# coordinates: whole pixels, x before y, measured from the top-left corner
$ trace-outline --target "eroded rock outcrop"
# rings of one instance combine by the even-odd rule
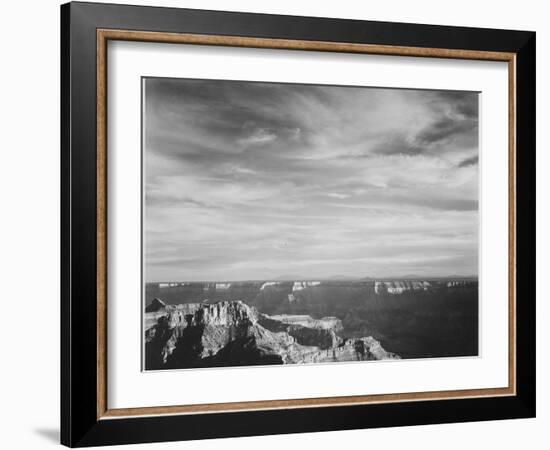
[[[166,305],[163,301],[158,298],[155,298],[150,305],[149,305],[145,308],[146,313],[162,311],[165,310]]]
[[[267,316],[273,320],[292,325],[298,325],[310,328],[316,328],[329,330],[331,329],[336,332],[340,332],[343,330],[342,321],[335,317],[324,317],[320,319],[315,319],[308,315],[291,315],[284,314],[280,315]]]
[[[393,359],[400,359],[397,355],[384,350],[379,342],[371,337],[365,337],[356,339],[348,339],[336,346],[320,350],[308,352],[303,352],[299,355],[295,355],[295,363],[302,363],[342,362]]]
[[[356,339],[344,339],[338,335],[343,329],[341,321],[333,316],[315,320],[309,316],[270,316],[261,314],[255,309],[240,301],[225,301],[212,304],[196,303],[173,305],[166,305],[158,298],[145,311],[146,369],[156,369],[268,364],[292,364],[322,362],[374,360],[379,359],[398,359],[399,357],[384,350],[378,341],[371,337]]]

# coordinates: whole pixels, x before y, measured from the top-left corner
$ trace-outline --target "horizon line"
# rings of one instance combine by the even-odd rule
[[[426,280],[449,279],[479,279],[479,275],[463,275],[435,276],[405,275],[403,276],[368,277],[345,277],[341,278],[321,277],[311,277],[281,278],[276,279],[270,278],[221,280],[217,279],[193,280],[171,280],[149,281],[145,281],[145,284],[178,283],[225,283],[248,282],[273,282],[324,281],[375,281],[398,280]]]

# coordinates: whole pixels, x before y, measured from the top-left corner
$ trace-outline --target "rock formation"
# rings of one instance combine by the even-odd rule
[[[377,340],[371,337],[355,339],[344,339],[338,335],[343,329],[341,321],[333,316],[315,320],[309,316],[270,316],[259,313],[256,309],[240,301],[225,301],[212,304],[196,303],[168,305],[156,298],[146,309],[145,320],[145,369],[156,369],[250,365],[283,364],[390,359],[399,359],[397,355],[385,351]]]
[[[293,292],[298,291],[311,287],[319,286],[322,283],[319,281],[295,281],[293,284],[292,290]]]
[[[146,313],[153,312],[157,312],[165,309],[166,305],[163,301],[158,298],[155,298],[150,305],[149,305],[145,308]]]
[[[375,293],[380,294],[402,294],[408,291],[427,291],[431,286],[428,281],[404,281],[395,280],[391,281],[375,281]]]

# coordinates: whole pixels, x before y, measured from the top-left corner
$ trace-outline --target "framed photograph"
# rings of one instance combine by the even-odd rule
[[[535,36],[533,32],[70,2],[61,7],[62,340],[61,442],[70,447],[535,417]]]

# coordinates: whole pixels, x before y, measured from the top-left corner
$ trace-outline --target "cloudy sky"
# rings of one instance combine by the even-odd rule
[[[477,275],[478,215],[478,93],[201,80],[145,78],[144,82],[144,183],[145,277],[147,281],[249,280],[254,279],[400,276],[414,273],[422,276]]]

